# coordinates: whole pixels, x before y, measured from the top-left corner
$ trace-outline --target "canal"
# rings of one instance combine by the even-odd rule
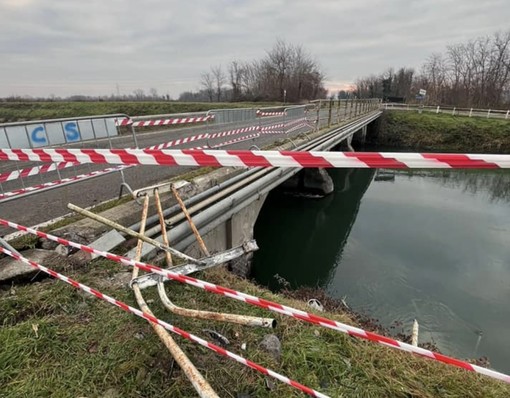
[[[510,340],[506,332],[510,329],[510,183],[510,173],[495,171],[406,171],[351,169],[329,170],[335,184],[335,192],[321,200],[290,196],[278,191],[272,192],[264,205],[255,228],[255,236],[260,247],[254,258],[253,276],[257,282],[276,290],[282,286],[281,277],[293,287],[322,287],[330,296],[344,300],[355,311],[377,319],[391,331],[410,333],[412,322],[416,317],[420,325],[420,342],[434,342],[443,353],[462,358],[488,357],[493,368],[510,373]]]

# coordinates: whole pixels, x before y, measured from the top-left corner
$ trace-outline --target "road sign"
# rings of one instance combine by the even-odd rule
[[[419,95],[421,96],[425,96],[427,91],[424,89],[420,89],[419,91]]]

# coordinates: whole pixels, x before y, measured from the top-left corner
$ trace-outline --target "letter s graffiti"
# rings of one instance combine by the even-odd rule
[[[73,122],[68,122],[70,123],[66,123],[64,127],[66,136],[67,142],[72,142],[79,141],[81,137],[80,138],[80,133],[78,129],[77,123]]]

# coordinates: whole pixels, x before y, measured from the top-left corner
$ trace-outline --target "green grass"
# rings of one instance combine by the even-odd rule
[[[194,397],[196,393],[146,322],[76,290],[58,281],[47,280],[30,285],[10,287],[0,292],[0,397],[162,397]],[[161,307],[153,289],[143,292],[156,315],[184,329],[208,339],[202,329],[213,329],[230,339],[229,349],[333,397],[507,397],[510,393],[508,385],[480,376],[304,323],[187,286],[174,283],[167,288],[176,304],[189,307],[260,316],[275,316],[279,323],[274,332],[282,342],[282,358],[279,363],[257,347],[264,335],[271,331],[215,322],[199,321],[168,314]],[[176,336],[176,340],[221,397],[236,397],[243,392],[253,397],[300,397],[304,395],[275,380],[273,390],[268,390],[264,377],[254,371]],[[103,260],[96,260],[85,269],[66,271],[76,278],[135,306],[132,293],[119,283],[119,276],[129,277],[120,267]],[[208,280],[272,300],[309,310],[304,303],[275,295],[223,270],[213,270],[199,276]],[[346,314],[326,312],[326,316],[348,323],[354,323]],[[247,351],[240,350],[241,343],[247,343]]]
[[[411,149],[421,149],[433,151],[445,151],[458,152],[467,151],[475,153],[510,153],[510,121],[480,118],[470,118],[462,116],[454,116],[443,114],[421,113],[402,111],[385,111],[380,122],[380,130],[374,143],[385,146],[398,146]]]
[[[12,122],[30,120],[48,119],[122,113],[132,116],[194,112],[201,112],[214,109],[253,107],[277,106],[282,104],[276,103],[196,103],[166,101],[114,102],[101,101],[95,102],[64,102],[0,102],[0,122]]]

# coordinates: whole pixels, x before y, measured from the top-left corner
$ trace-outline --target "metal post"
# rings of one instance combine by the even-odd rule
[[[219,397],[209,384],[203,377],[186,355],[180,348],[174,340],[169,334],[166,329],[159,325],[151,322],[151,325],[158,336],[179,365],[182,370],[190,381],[200,397],[207,398]],[[148,315],[154,316],[147,304],[136,281],[139,271],[139,267],[133,267],[132,276],[132,288],[137,302],[141,310]],[[145,232],[145,227],[149,201],[149,197],[146,195],[142,217],[140,232],[142,236]],[[139,261],[141,256],[143,241],[138,239],[135,261]]]
[[[437,115],[439,113],[440,107],[441,106],[437,106],[436,113]]]
[[[63,135],[64,143],[65,144],[67,144],[67,139],[65,131],[63,122],[60,122],[61,131]],[[46,128],[45,129],[46,131]]]
[[[190,227],[196,238],[200,248],[204,255],[208,257],[211,256],[202,238],[191,217],[175,186],[173,183],[171,187],[172,192],[178,203],[190,226]]]
[[[413,323],[412,332],[412,340],[411,344],[416,347],[418,346],[418,345],[419,325],[416,319],[415,319]]]
[[[328,120],[328,128],[331,127],[332,113],[333,100],[331,98],[329,102]]]
[[[487,118],[490,118],[491,109],[489,109],[487,114]]]
[[[456,115],[455,114],[456,107],[454,107],[452,111],[452,116]]]
[[[20,175],[19,179],[20,179],[22,187],[25,188],[25,186],[23,178],[22,179],[21,174],[18,162],[15,162],[15,165],[18,172],[18,175]],[[4,132],[9,148],[13,150],[12,145],[10,141],[9,136],[5,127],[4,128]],[[3,188],[2,189],[3,191]]]
[[[77,206],[69,203],[68,208],[84,216],[92,219],[117,230],[121,232],[125,233],[131,236],[142,240],[162,250],[167,251],[176,256],[193,264],[203,265],[205,263],[203,261],[195,259],[172,248],[165,246],[159,242],[153,239],[149,238],[142,234],[136,232],[119,224],[99,215]]]
[[[506,119],[508,119],[510,114],[510,110],[507,110],[507,112],[505,118]]]
[[[317,109],[316,129],[316,131],[317,133],[320,129],[320,118],[321,104],[321,100],[319,100],[319,103]]]
[[[472,117],[472,114],[473,108],[470,108],[469,117]]]

